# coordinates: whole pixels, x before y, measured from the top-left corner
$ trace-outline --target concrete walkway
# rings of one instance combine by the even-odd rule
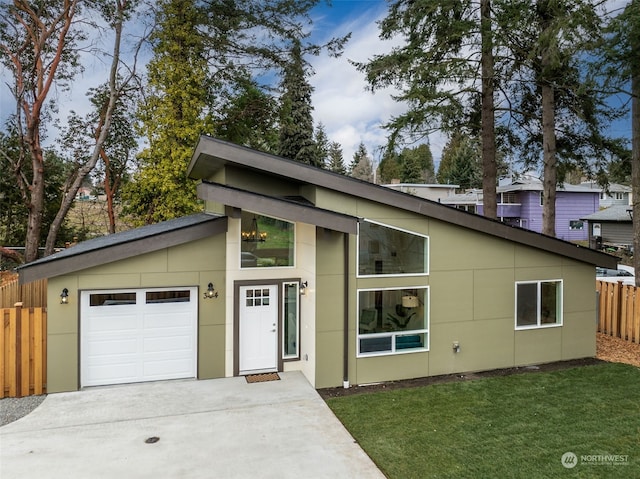
[[[0,428],[0,478],[38,477],[45,478],[154,478],[333,478],[384,478],[381,473],[348,433],[300,372],[280,373],[281,381],[247,384],[244,378],[230,378],[200,381],[184,380],[95,388],[77,392],[52,394],[34,411],[24,418]],[[153,437],[160,439],[153,443],[144,442]]]

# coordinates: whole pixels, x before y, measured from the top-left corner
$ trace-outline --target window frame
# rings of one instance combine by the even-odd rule
[[[283,281],[281,284],[281,300],[282,304],[281,311],[281,339],[282,345],[280,354],[281,354],[282,361],[292,361],[300,359],[300,350],[301,352],[300,341],[301,337],[300,330],[300,280],[295,281]],[[285,333],[286,329],[285,325],[287,320],[286,315],[286,287],[295,285],[295,290],[296,306],[295,310],[296,340],[296,354],[286,354],[286,340]]]
[[[429,276],[430,266],[430,240],[429,236],[424,234],[372,220],[366,218],[357,223],[356,251],[356,255],[355,259],[356,263],[355,269],[357,278],[381,278],[406,277]],[[425,271],[421,273],[403,273],[381,274],[360,274],[360,225],[363,223],[369,223],[404,233],[420,237],[425,240],[425,253],[426,257],[425,266]]]
[[[514,301],[515,305],[514,312],[514,322],[516,330],[523,330],[540,329],[562,327],[564,318],[564,287],[562,279],[547,279],[545,280],[539,280],[517,281],[515,283]],[[522,284],[536,284],[536,324],[528,325],[518,325],[518,286]],[[542,298],[541,291],[543,283],[558,283],[560,290],[559,299],[557,307],[557,319],[555,323],[541,323],[541,314]]]
[[[243,210],[242,213],[246,213],[251,215],[263,217],[287,223],[292,225],[292,250],[291,254],[292,260],[292,264],[279,266],[280,265],[264,266],[243,266],[242,261],[242,257],[243,253],[247,253],[254,254],[249,251],[243,251],[242,228],[242,214],[239,223],[237,236],[239,241],[240,250],[239,259],[238,257],[239,268],[241,271],[248,270],[279,269],[292,269],[296,267],[297,245],[296,239],[297,235],[297,223],[281,218],[247,210]],[[269,241],[268,236],[265,242]]]
[[[394,355],[426,352],[430,351],[430,287],[427,285],[419,286],[401,286],[389,287],[367,288],[358,288],[356,292],[357,296],[356,303],[356,358],[363,358]],[[402,291],[404,290],[424,290],[425,306],[424,304],[425,318],[425,328],[412,330],[403,330],[377,333],[361,334],[359,324],[359,312],[361,311],[360,300],[360,293],[365,292],[388,291]],[[363,337],[370,338],[384,338],[389,337],[391,340],[391,349],[386,351],[360,352],[360,341]],[[395,338],[399,336],[407,336],[414,334],[424,334],[424,346],[420,348],[397,349]]]
[[[569,220],[569,230],[572,231],[583,231],[584,229],[584,221],[580,220]]]

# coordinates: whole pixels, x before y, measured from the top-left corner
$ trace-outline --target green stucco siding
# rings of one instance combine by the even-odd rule
[[[325,191],[317,191],[314,195],[320,206],[429,236],[429,276],[357,278],[356,235],[350,236],[349,339],[349,378],[352,385],[409,378],[503,368],[595,356],[595,287],[593,266],[445,222],[427,218],[388,206]],[[357,292],[358,288],[382,288],[389,287],[428,286],[430,299],[429,318],[429,351],[356,358]],[[318,278],[317,387],[341,386],[342,382],[342,335],[340,330],[343,314],[337,304],[343,281],[341,275],[342,243],[318,240]],[[519,281],[563,279],[563,326],[526,330],[515,330],[515,283]],[[460,343],[460,352],[453,352],[453,342]]]
[[[216,236],[79,271],[75,274],[49,278],[47,349],[48,372],[47,385],[48,392],[72,391],[79,388],[80,354],[80,311],[79,298],[81,290],[197,286],[200,292],[206,290],[208,282],[213,282],[219,294],[218,298],[209,300],[198,298],[198,377],[202,379],[224,377],[225,299],[225,234]],[[59,305],[59,291],[66,287],[70,290],[69,305]]]

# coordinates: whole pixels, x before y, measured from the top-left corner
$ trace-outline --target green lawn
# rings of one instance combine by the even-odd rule
[[[622,364],[606,363],[551,372],[519,374],[509,376],[368,393],[327,399],[328,405],[388,478],[499,478],[640,477],[640,369]],[[577,457],[577,466],[565,469],[560,460],[565,452],[573,452]],[[599,460],[596,455],[627,455],[628,459],[618,458],[622,465],[613,465],[612,460]]]

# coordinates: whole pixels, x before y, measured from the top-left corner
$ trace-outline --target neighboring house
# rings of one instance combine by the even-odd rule
[[[316,389],[526,365],[595,356],[595,266],[616,268],[615,257],[359,180],[203,136],[188,168],[188,177],[199,182],[197,189],[206,206],[206,212],[87,241],[19,268],[22,282],[48,277],[47,392],[68,391],[90,386],[178,378],[216,378],[263,372],[300,370]]]
[[[543,192],[543,185],[540,179],[527,175],[506,184],[500,184],[497,188],[497,216],[503,222],[510,225],[525,228],[539,233],[542,232]],[[580,218],[599,210],[600,190],[566,183],[556,189],[556,220],[555,225],[556,237],[568,241],[587,241],[588,235],[584,223]],[[482,192],[478,190],[473,190],[469,193],[453,196],[440,200],[444,204],[479,214],[483,213],[482,200]]]
[[[403,183],[392,183],[390,184],[381,185],[388,188],[405,193],[411,194],[416,196],[434,201],[439,201],[444,198],[454,195],[459,186],[460,185],[436,184],[425,184]]]
[[[587,222],[587,228],[589,235],[589,243],[592,248],[613,247],[617,248],[621,247],[628,248],[633,245],[633,225],[631,213],[632,207],[628,205],[621,204],[611,206],[581,218],[583,221]]]
[[[600,208],[607,208],[614,205],[631,205],[632,189],[630,186],[613,183],[609,184],[605,190],[593,182],[582,182],[581,186],[587,187],[599,191],[599,204]]]

